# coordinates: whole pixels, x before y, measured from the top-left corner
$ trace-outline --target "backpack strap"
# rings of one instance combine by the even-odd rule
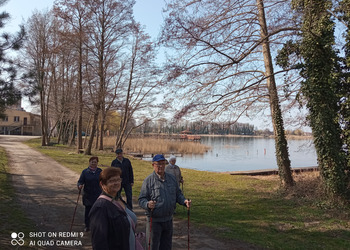
[[[120,209],[120,210],[125,211],[126,214],[130,221],[134,232],[135,232],[135,225],[134,221],[133,221],[125,210],[119,203],[119,202],[106,195],[102,194],[97,198],[100,199],[105,199],[111,202]]]
[[[98,197],[98,199],[103,198],[101,199],[105,199],[111,202],[120,209],[120,210],[125,211],[125,210],[117,201],[106,195],[102,194]]]

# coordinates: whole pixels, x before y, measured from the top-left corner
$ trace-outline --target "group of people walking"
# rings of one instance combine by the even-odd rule
[[[83,170],[78,181],[78,190],[84,190],[83,197],[83,204],[85,207],[85,231],[91,231],[91,239],[93,249],[117,249],[134,250],[144,249],[135,230],[137,222],[137,217],[133,211],[132,196],[132,187],[134,183],[133,169],[130,160],[124,157],[123,149],[116,149],[116,159],[112,161],[111,166],[102,169],[98,167],[98,157],[91,157],[89,160],[89,167]],[[153,157],[152,161],[153,171],[143,182],[138,200],[139,206],[145,210],[147,216],[146,237],[147,248],[154,250],[172,249],[173,222],[173,214],[175,213],[176,203],[189,207],[191,206],[191,201],[185,198],[179,186],[183,181],[180,168],[175,164],[177,159],[173,156],[169,158],[169,165],[163,155],[159,154]],[[124,201],[121,195],[122,188],[125,193],[126,201]]]

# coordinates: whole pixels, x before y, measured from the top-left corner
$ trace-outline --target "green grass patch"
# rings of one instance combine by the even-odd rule
[[[191,211],[191,222],[200,227],[204,226],[211,230],[212,234],[223,239],[234,239],[254,244],[261,247],[272,249],[350,249],[350,218],[348,205],[330,206],[326,200],[322,200],[319,195],[305,195],[318,193],[313,184],[318,181],[303,180],[304,187],[292,194],[283,192],[279,188],[280,180],[276,177],[267,177],[232,176],[228,174],[182,169],[182,173],[184,177],[184,194],[194,202]],[[88,160],[89,156],[74,154],[74,149],[62,146],[41,147],[38,140],[32,140],[28,144],[78,173],[88,166]],[[138,196],[144,178],[153,171],[151,163],[130,158],[134,169],[135,183],[133,190],[134,196]],[[109,165],[115,157],[114,153],[97,151],[93,154],[99,156],[101,164]],[[187,220],[187,211],[178,206],[176,216]]]
[[[21,207],[16,203],[15,198],[15,192],[12,183],[11,177],[9,171],[8,158],[4,149],[0,147],[0,243],[1,249],[14,249],[14,246],[11,245],[11,234],[14,232],[18,233],[22,232],[26,235],[28,235],[30,231],[35,231],[35,224],[30,220],[26,217]]]

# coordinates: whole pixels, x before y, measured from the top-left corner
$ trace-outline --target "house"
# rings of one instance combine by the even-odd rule
[[[41,122],[40,115],[33,114],[25,111],[20,105],[15,105],[13,106],[7,107],[5,113],[6,117],[0,120],[0,134],[7,135],[26,135],[41,136]]]
[[[187,130],[183,130],[185,131],[181,131],[180,134],[180,139],[182,140],[197,141],[201,140],[201,137],[198,135],[193,135],[191,131]]]

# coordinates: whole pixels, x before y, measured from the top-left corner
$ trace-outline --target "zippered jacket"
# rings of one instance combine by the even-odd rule
[[[95,171],[91,171],[89,167],[83,170],[77,183],[77,186],[82,185],[84,185],[83,192],[83,205],[88,206],[92,206],[101,193],[102,191],[99,182],[99,176],[103,169],[99,168],[98,167]]]
[[[131,185],[129,184],[134,183],[134,178],[133,169],[131,163],[129,159],[123,157],[123,159],[121,163],[118,159],[114,159],[111,164],[112,167],[117,167],[121,168],[122,172],[121,179],[122,177],[122,186],[127,185]]]
[[[164,181],[154,172],[144,179],[144,181],[141,188],[140,195],[138,200],[140,207],[146,210],[146,214],[148,217],[151,215],[151,211],[147,205],[149,201],[154,200],[156,201],[156,205],[152,213],[152,218],[154,222],[163,222],[171,220],[173,216],[175,208],[176,203],[179,203],[180,205],[184,205],[185,198],[174,176],[170,174],[165,173]]]

